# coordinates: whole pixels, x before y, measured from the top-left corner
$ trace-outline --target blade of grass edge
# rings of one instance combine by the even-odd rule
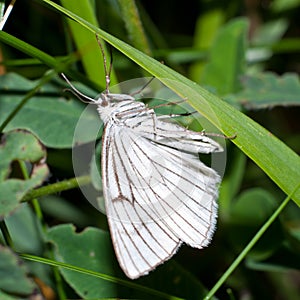
[[[300,157],[286,145],[261,126],[248,117],[217,97],[182,75],[146,55],[120,40],[91,24],[67,10],[49,0],[41,0],[43,1],[91,31],[97,33],[98,35],[157,78],[184,99],[218,128],[227,136],[237,135],[233,142],[267,174],[286,194],[291,194],[297,184],[300,177]],[[293,195],[293,199],[299,207],[300,205],[300,190]]]

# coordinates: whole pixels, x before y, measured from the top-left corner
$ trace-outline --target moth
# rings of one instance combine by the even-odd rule
[[[199,160],[199,153],[207,154],[224,151],[218,143],[201,132],[193,132],[171,121],[172,115],[158,116],[153,109],[148,107],[142,102],[138,101],[131,95],[110,93],[109,89],[111,66],[107,69],[103,48],[99,42],[104,59],[104,65],[106,76],[106,89],[96,100],[83,94],[73,86],[66,76],[61,74],[71,87],[74,94],[84,101],[95,104],[100,117],[104,124],[101,160],[103,193],[105,201],[106,210],[113,246],[119,263],[124,272],[129,278],[134,279],[147,274],[152,270],[172,257],[183,243],[195,248],[201,249],[209,244],[216,227],[218,187],[220,183],[220,177],[215,170],[207,166]]]

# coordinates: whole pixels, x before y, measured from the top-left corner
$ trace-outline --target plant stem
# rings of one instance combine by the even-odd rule
[[[82,176],[80,177],[74,178],[66,180],[46,186],[33,190],[29,192],[23,197],[22,202],[26,202],[32,199],[47,195],[52,194],[71,189],[76,188],[81,185],[85,185],[90,184],[91,180],[90,176]]]

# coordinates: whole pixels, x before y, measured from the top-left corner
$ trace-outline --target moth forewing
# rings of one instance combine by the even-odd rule
[[[216,142],[201,134],[193,132],[174,124],[159,120],[153,121],[153,112],[141,103],[126,100],[122,102],[114,102],[109,116],[102,116],[107,111],[105,107],[98,106],[99,115],[107,120],[103,137],[102,154],[102,173],[104,197],[106,201],[106,210],[114,247],[120,265],[128,277],[133,279],[146,274],[160,264],[172,257],[183,241],[193,247],[202,248],[209,243],[215,227],[217,212],[217,190],[220,179],[216,172],[202,163],[194,154],[198,152],[208,153],[218,151],[222,149]]]

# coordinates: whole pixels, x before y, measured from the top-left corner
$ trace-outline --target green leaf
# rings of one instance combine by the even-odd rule
[[[245,89],[232,97],[239,102],[247,109],[253,109],[270,108],[276,106],[289,106],[300,105],[300,84],[298,76],[295,74],[285,74],[281,76],[271,73],[264,73],[254,76],[246,76],[242,82]]]
[[[139,51],[133,48],[127,44],[94,26],[51,1],[47,0],[42,1],[48,4],[55,8],[60,12],[68,16],[93,32],[97,32],[97,34],[134,61],[150,73],[155,76],[163,83],[174,91],[180,96],[185,99],[199,112],[222,131],[225,135],[230,136],[236,134],[236,138],[232,141],[268,175],[286,194],[293,194],[292,198],[300,207],[300,189],[293,193],[299,182],[300,174],[300,157],[286,145],[257,123],[222,100],[180,74]],[[239,29],[243,28],[240,25]]]
[[[248,30],[248,22],[244,19],[232,20],[219,31],[213,44],[209,56],[209,60],[207,64],[204,68],[201,83],[205,85],[214,87],[219,95],[224,95],[229,93],[233,93],[240,90],[239,77],[244,74],[245,68],[246,37]]]
[[[0,245],[0,289],[4,292],[10,294],[18,295],[27,296],[33,295],[37,288],[33,281],[29,277],[27,268],[24,264],[11,250]]]
[[[16,211],[11,215],[4,219],[10,234],[13,238],[14,249],[19,252],[30,253],[38,255],[42,255],[44,248],[44,242],[41,222],[33,212],[30,206],[26,203],[22,203]]]
[[[56,260],[101,273],[122,277],[121,273],[114,257],[112,248],[108,232],[101,231],[100,229],[88,228],[80,233],[75,233],[75,228],[71,225],[62,225],[51,228],[48,232],[48,240],[55,245],[55,256]],[[80,296],[89,299],[95,298],[114,297],[118,295],[118,290],[115,284],[104,280],[61,268],[61,272],[65,279]]]
[[[41,90],[39,94],[29,100],[26,104],[5,128],[5,132],[19,128],[28,130],[35,134],[42,142],[45,146],[56,148],[71,148],[74,143],[79,144],[87,142],[94,139],[93,130],[86,130],[84,134],[76,135],[76,138],[73,142],[75,128],[80,117],[84,109],[84,105],[77,100],[67,100],[58,97],[63,90],[47,83]],[[0,77],[0,88],[1,94],[0,109],[1,113],[0,118],[0,124],[2,124],[7,116],[22,100],[20,97],[20,92],[24,93],[31,90],[35,86],[35,82],[26,79],[14,73],[11,73]],[[98,128],[100,125],[100,120],[95,110],[87,110],[80,121],[85,123],[86,128]],[[90,94],[92,90],[82,87],[81,90]],[[49,96],[52,92],[53,96]]]
[[[48,175],[48,168],[46,164],[39,161],[47,155],[44,149],[37,139],[30,133],[22,131],[15,131],[3,136],[0,146],[0,155],[1,159],[0,162],[0,219],[12,212],[19,204],[19,203],[27,191],[41,184]],[[34,163],[31,172],[31,177],[26,180],[12,178],[6,179],[10,174],[11,162],[18,160]]]
[[[17,92],[19,97],[20,97],[20,93],[30,91],[30,90],[35,88],[36,84],[36,81],[32,81],[27,79],[16,73],[6,73],[8,74],[1,75],[0,78],[0,85],[1,95],[9,94],[13,93],[17,94]],[[49,84],[42,86],[42,88],[38,91],[43,94],[57,92],[57,88],[53,85]]]

